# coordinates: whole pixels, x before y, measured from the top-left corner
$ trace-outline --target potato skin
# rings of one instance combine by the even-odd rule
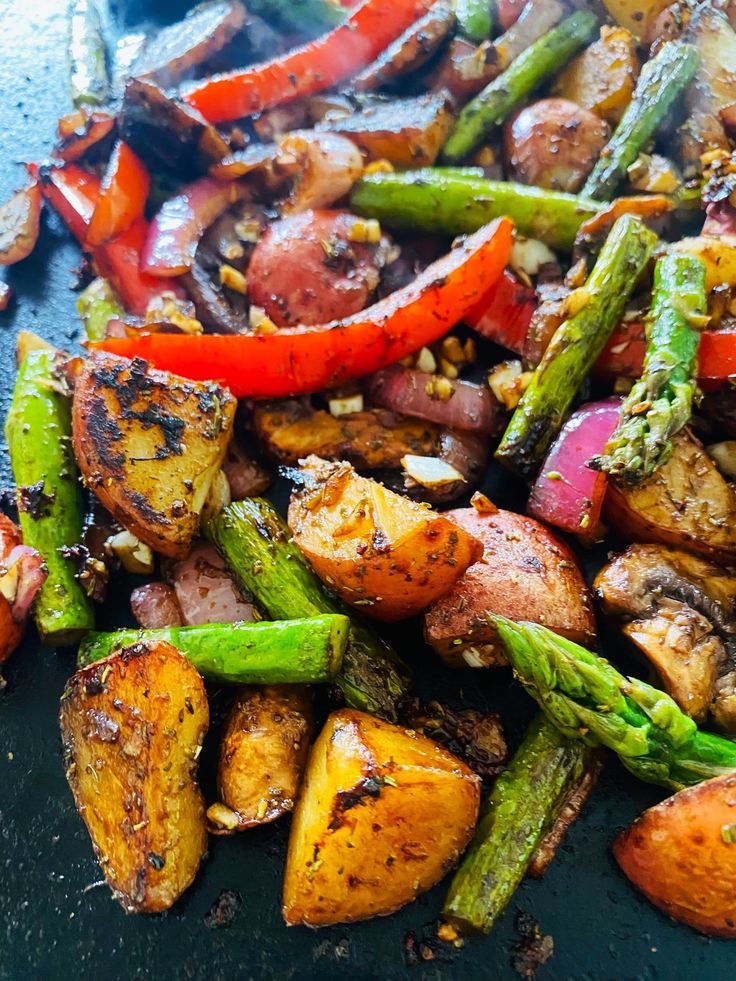
[[[632,97],[639,71],[639,65],[634,38],[626,28],[603,26],[600,39],[592,44],[567,67],[558,78],[554,86],[555,93],[578,104],[584,108],[590,110],[613,126],[618,123]]]
[[[77,807],[89,831],[97,857],[111,890],[127,912],[159,912],[170,907],[193,881],[207,846],[203,799],[196,782],[197,759],[209,721],[208,705],[202,677],[176,649],[167,643],[139,644],[122,650],[76,673],[69,681],[61,700],[60,721],[66,773]]]
[[[393,621],[416,615],[450,588],[470,564],[482,557],[482,544],[444,517],[387,489],[377,482],[357,475],[349,464],[342,462],[331,464],[310,456],[305,465],[306,488],[292,497],[287,519],[295,542],[320,577],[348,603],[375,619]]]
[[[445,516],[483,543],[484,554],[481,560],[468,568],[464,576],[426,612],[424,620],[425,639],[448,664],[457,667],[485,667],[507,663],[502,651],[496,645],[497,633],[485,620],[485,613],[491,611],[511,618],[538,622],[579,643],[589,645],[595,640],[596,628],[591,596],[570,549],[545,527],[534,519],[503,510],[483,513],[473,507],[445,512]]]
[[[730,773],[686,789],[644,812],[631,827],[618,836],[613,847],[614,855],[624,873],[654,904],[674,918],[706,934],[728,938],[736,938],[736,844],[728,843],[729,825],[736,833],[736,774]]]
[[[673,439],[674,450],[670,459],[638,487],[630,488],[609,483],[605,504],[605,519],[623,536],[630,540],[645,542],[660,542],[703,554],[726,564],[732,564],[736,558],[736,495],[697,440],[686,429]]]
[[[233,827],[225,827],[216,820],[217,811],[211,808],[208,812],[211,832],[225,834],[270,822],[293,809],[309,751],[310,736],[313,725],[312,698],[307,687],[282,685],[258,688],[249,686],[238,691],[224,726],[221,740],[218,770],[218,787],[221,803],[232,812]]]
[[[283,892],[283,915],[287,924],[317,927],[390,914],[435,884],[454,865],[470,840],[477,819],[481,779],[453,756],[426,737],[354,710],[342,710],[331,715],[311,751],[301,795],[292,822]]]
[[[199,514],[210,485],[221,464],[229,442],[237,402],[227,390],[211,382],[196,382],[150,368],[145,361],[95,353],[85,361],[75,384],[72,415],[74,451],[86,484],[122,525],[155,550],[172,557],[185,558],[199,522]]]

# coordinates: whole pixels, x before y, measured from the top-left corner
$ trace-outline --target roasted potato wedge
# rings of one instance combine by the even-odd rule
[[[603,26],[600,39],[592,44],[565,69],[558,78],[553,89],[555,93],[595,113],[613,126],[617,124],[631,99],[639,72],[639,64],[636,52],[636,43],[629,30],[623,27],[612,27]]]
[[[139,539],[165,555],[177,558],[185,557],[198,526],[199,514],[228,447],[236,405],[229,391],[213,383],[192,381],[152,369],[141,359],[130,360],[107,354],[94,354],[84,363],[75,385],[73,405],[73,431],[74,449],[84,480],[114,517]]]
[[[736,494],[720,473],[712,460],[692,434],[685,430],[673,439],[674,449],[670,459],[637,488],[610,483],[605,502],[605,517],[618,533],[630,541],[661,542],[708,555],[727,564],[736,558]]]
[[[219,802],[211,806],[207,813],[210,829],[214,834],[227,834],[272,821],[293,809],[307,758],[312,727],[312,698],[308,689],[297,686],[271,686],[262,688],[244,687],[237,693],[224,726],[220,748],[218,771]]]
[[[77,807],[89,831],[97,857],[109,886],[127,912],[158,912],[171,907],[193,881],[207,846],[204,802],[196,781],[197,761],[209,720],[207,697],[201,676],[175,648],[164,642],[152,644],[137,643],[77,672],[70,680],[61,700],[60,721],[66,773]]]
[[[303,470],[304,488],[292,496],[288,518],[295,542],[319,576],[347,602],[376,619],[390,621],[406,618],[418,613],[451,588],[469,565],[482,557],[482,544],[446,518],[389,490],[375,481],[359,476],[347,462],[329,463],[315,457],[308,457]]]
[[[669,251],[694,255],[702,260],[706,267],[706,290],[711,292],[718,287],[727,286],[731,288],[736,288],[736,237],[732,236],[701,235],[682,239],[669,246]]]
[[[736,936],[736,774],[731,773],[688,788],[644,812],[629,829],[618,835],[613,848],[614,854],[624,873],[655,905],[676,919],[706,934],[730,938]]]
[[[463,577],[426,612],[424,620],[425,639],[448,664],[457,667],[487,667],[506,663],[502,645],[498,645],[496,632],[486,619],[486,612],[494,612],[516,620],[522,619],[540,623],[576,642],[589,646],[595,639],[596,628],[590,593],[570,549],[536,520],[504,510],[480,511],[473,507],[445,512],[447,518],[484,544],[483,558],[469,567]]]
[[[666,8],[672,4],[673,0],[603,0],[603,5],[614,20],[620,25],[628,30],[640,42],[647,34],[656,19]]]
[[[451,754],[424,736],[354,710],[342,710],[331,715],[310,754],[304,783],[292,822],[283,894],[283,915],[287,923],[316,927],[390,914],[435,884],[455,864],[470,840],[478,815],[481,779]]]

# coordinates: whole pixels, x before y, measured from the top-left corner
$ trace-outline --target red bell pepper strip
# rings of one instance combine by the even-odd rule
[[[505,270],[500,278],[476,306],[464,316],[464,322],[484,337],[520,355],[522,354],[532,318],[538,304],[536,291],[520,282],[510,271]]]
[[[479,230],[456,249],[427,268],[414,282],[352,317],[315,327],[284,328],[272,334],[209,335],[145,334],[138,337],[107,338],[90,346],[128,357],[142,357],[158,367],[197,380],[217,380],[228,386],[236,397],[269,398],[301,394],[332,386],[376,371],[439,339],[461,319],[502,273],[511,251],[513,224],[504,217]]]
[[[430,8],[434,0],[367,0],[352,11],[343,24],[322,37],[269,62],[215,76],[197,83],[182,95],[184,100],[198,111],[211,123],[223,122],[260,112],[268,108],[327,89],[356,73],[376,59],[384,49]]]
[[[143,216],[150,183],[149,175],[143,163],[125,142],[118,141],[113,150],[101,185],[98,199],[88,228],[86,244],[93,247],[109,241],[130,227],[134,221]]]
[[[139,271],[140,255],[148,230],[148,223],[140,216],[128,229],[111,241],[94,248],[91,254],[99,274],[108,278],[130,312],[143,317],[152,299],[166,290],[183,296],[181,288],[175,281],[146,275]],[[99,197],[101,181],[97,177],[74,164],[61,167],[45,167],[40,170],[35,164],[28,168],[31,173],[40,174],[44,196],[59,214],[72,233],[84,247],[90,222]]]

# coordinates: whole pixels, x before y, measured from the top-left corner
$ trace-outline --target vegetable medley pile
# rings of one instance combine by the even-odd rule
[[[5,431],[16,485],[16,514],[0,515],[0,664],[17,648],[30,617],[43,644],[78,647],[78,668],[62,696],[60,722],[67,779],[109,886],[127,913],[167,910],[193,882],[211,835],[235,834],[293,813],[283,891],[284,921],[316,927],[392,913],[453,870],[438,936],[449,942],[492,929],[525,874],[542,875],[612,753],[634,776],[676,792],[617,837],[613,853],[626,876],[666,913],[707,934],[736,937],[736,415],[736,3],[648,0],[362,0],[207,0],[180,22],[106,49],[94,0],[73,0],[70,33],[72,111],[61,119],[53,159],[28,165],[28,184],[0,209],[0,263],[10,265],[32,254],[43,206],[58,213],[85,253],[78,307],[86,335],[84,356],[58,350],[33,333],[18,337],[18,373]],[[507,665],[541,710],[510,759],[499,717],[412,696],[411,672],[378,625],[412,618],[423,631],[427,657],[476,671],[479,686],[499,682],[479,669]],[[210,723],[206,684],[236,687],[220,739],[217,800],[205,805],[196,764]],[[129,597],[138,628],[95,633],[95,613],[121,568],[148,578]],[[490,454],[531,489],[517,512],[501,510],[479,490]],[[593,652],[602,617],[641,658],[635,678]],[[577,563],[582,550],[605,540],[612,550],[590,589]],[[293,485],[286,521],[264,496],[277,466]]]

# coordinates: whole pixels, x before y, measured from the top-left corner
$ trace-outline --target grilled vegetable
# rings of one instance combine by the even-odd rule
[[[4,514],[0,513],[0,666],[4,663],[22,640],[30,608],[39,590],[48,576],[42,556],[34,549],[23,544],[20,530]],[[0,677],[0,688],[4,685]]]
[[[226,720],[221,739],[217,777],[218,802],[208,808],[207,814],[210,828],[215,834],[225,834],[270,822],[293,809],[309,751],[310,735],[313,725],[311,696],[305,688],[272,686],[264,688],[242,688],[237,694]]]
[[[676,789],[699,782],[736,768],[736,742],[698,729],[695,723],[666,694],[639,680],[625,677],[605,660],[542,626],[523,622],[517,623],[489,613],[505,646],[508,659],[517,677],[563,734],[591,745],[602,744],[617,753],[623,765],[641,780]]]
[[[614,855],[624,873],[647,898],[667,914],[708,935],[732,938],[736,935],[736,902],[734,898],[733,881],[736,870],[736,850],[734,846],[734,805],[736,801],[736,774],[725,774],[694,787],[688,788],[644,812],[631,827],[616,838],[613,848]]]
[[[730,484],[726,482],[707,453],[688,431],[684,430],[673,439],[673,456],[637,488],[611,483],[606,498],[605,513],[607,521],[626,539],[649,542],[660,542],[702,553],[726,564],[732,563],[736,554],[736,495]]]
[[[569,638],[584,643],[592,643],[595,636],[595,622],[590,595],[571,551],[542,525],[532,519],[497,509],[487,499],[476,500],[477,507],[444,512],[446,517],[483,543],[483,559],[469,567],[463,576],[433,604],[424,617],[425,639],[448,664],[460,667],[485,667],[505,663],[504,653],[496,632],[484,614],[489,610],[514,618],[522,618],[542,623]]]
[[[127,912],[158,912],[171,907],[192,882],[207,847],[203,798],[196,782],[197,761],[210,716],[202,678],[175,649],[166,643],[140,644],[116,652],[104,661],[79,671],[71,678],[62,697],[60,719],[66,774],[78,809],[88,829],[98,859],[112,892]]]
[[[616,221],[585,285],[584,306],[557,329],[512,418],[496,454],[504,464],[526,476],[532,476],[556,434],[577,391],[603,349],[605,342],[622,315],[626,303],[657,239],[638,219],[625,215]]]
[[[330,0],[252,0],[248,5],[248,11],[264,19],[270,24],[273,19],[283,29],[301,36],[317,34],[338,23],[344,15],[341,5]]]
[[[670,4],[672,0],[617,0],[603,0],[606,9],[615,21],[633,34],[637,40],[641,40],[648,35],[652,25],[664,9]]]
[[[62,551],[81,543],[83,514],[81,488],[71,446],[71,425],[69,401],[55,368],[55,351],[37,350],[29,353],[20,365],[6,426],[6,434],[17,491],[17,501],[24,543],[42,554],[48,570],[48,576],[36,599],[35,620],[42,641],[50,645],[74,644],[87,631],[93,628],[94,618],[91,603],[77,579],[75,562]]]
[[[638,80],[632,99],[605,149],[587,180],[581,193],[601,200],[611,200],[625,177],[627,169],[645,148],[676,99],[694,75],[698,64],[698,53],[694,46],[671,40],[663,45],[654,57],[645,63]]]
[[[145,631],[129,630],[90,634],[79,648],[78,665],[83,667],[104,658],[121,647],[134,645],[140,641],[172,644],[209,680],[231,684],[301,684],[320,683],[331,680],[339,670],[348,637],[348,621],[344,616],[329,614],[310,618],[253,623],[217,624],[163,628]]]
[[[37,181],[33,180],[27,187],[14,193],[9,200],[0,206],[0,266],[14,264],[28,257],[34,249],[38,237],[42,197],[41,189]]]
[[[473,41],[480,42],[490,37],[492,28],[491,3],[487,0],[455,0],[454,4],[458,25],[459,33]]]
[[[237,577],[272,618],[304,617],[342,613],[344,608],[326,595],[318,578],[309,567],[292,541],[288,527],[267,500],[249,499],[229,506],[206,526],[205,533],[216,545]],[[370,629],[351,617],[351,631],[342,669],[334,680],[350,704],[390,719],[396,719],[396,705],[408,687],[408,671],[389,646]]]
[[[153,370],[140,360],[130,361],[108,355],[94,355],[86,361],[76,382],[73,406],[74,449],[86,482],[121,524],[154,549],[172,557],[185,557],[197,528],[200,512],[226,451],[235,410],[235,402],[226,389],[212,383],[197,383]]]
[[[124,310],[119,300],[111,286],[104,278],[98,277],[91,282],[78,297],[76,307],[85,330],[85,334],[89,340],[100,340],[105,336],[108,324],[113,319],[117,319],[124,315]]]
[[[162,582],[151,582],[138,587],[131,593],[130,603],[132,613],[138,624],[143,630],[183,626],[184,620],[177,598],[175,590],[170,586]]]
[[[248,497],[259,496],[267,489],[271,481],[271,477],[267,470],[254,458],[244,450],[237,440],[232,439],[222,464],[222,468],[228,481],[232,500],[241,500]]]
[[[671,254],[659,260],[655,267],[652,307],[647,327],[647,349],[642,376],[624,400],[618,425],[606,446],[604,454],[590,461],[593,466],[627,483],[639,484],[657,470],[672,454],[672,439],[690,420],[697,368],[697,353],[700,337],[698,329],[706,319],[705,265],[693,256]]]
[[[513,220],[519,233],[543,241],[554,248],[565,250],[571,249],[580,225],[599,211],[600,203],[563,193],[506,182],[490,181],[471,173],[456,170],[437,168],[398,174],[375,174],[361,180],[354,190],[351,199],[351,207],[359,213],[377,219],[386,227],[405,228],[456,235],[474,231],[495,218],[506,214]]]
[[[443,158],[450,163],[459,161],[468,155],[482,140],[486,134],[505,119],[515,107],[546,79],[559,70],[564,63],[591,39],[597,22],[595,17],[590,11],[577,11],[519,55],[512,64],[463,109],[443,150]]]
[[[490,932],[526,873],[533,855],[543,836],[555,823],[570,792],[579,782],[592,759],[593,751],[580,742],[567,739],[541,713],[532,723],[521,745],[508,766],[495,782],[473,840],[452,882],[443,909],[443,916],[463,933]]]
[[[149,175],[143,164],[125,143],[118,141],[114,148],[101,186],[98,200],[87,231],[87,243],[93,247],[110,240],[128,229],[135,220],[142,218],[149,188]]]
[[[478,814],[480,779],[455,757],[425,737],[350,709],[331,715],[310,754],[305,779],[292,824],[283,893],[283,915],[288,925],[303,924],[315,927],[391,913],[431,887],[456,862],[470,838]]]
[[[700,234],[702,235],[683,238],[669,246],[669,251],[681,254],[688,254],[700,259],[706,266],[706,290],[709,294],[721,287],[736,288],[736,237]],[[705,376],[711,376],[708,371]],[[718,331],[713,332],[717,337]]]
[[[100,15],[94,0],[73,0],[70,9],[70,24],[68,48],[71,99],[75,107],[79,108],[86,105],[103,106],[109,97],[109,80],[106,62],[106,50],[101,27]]]
[[[163,570],[165,579],[173,586],[184,625],[198,625],[210,623],[236,623],[245,621],[254,622],[262,618],[249,597],[242,594],[220,555],[212,545],[202,542],[195,542],[186,558],[177,562],[166,561]]]
[[[634,38],[626,28],[603,26],[600,38],[588,47],[563,71],[554,84],[555,93],[595,113],[613,126],[619,122],[632,97],[639,72],[639,65]]]
[[[312,209],[326,208],[349,193],[363,172],[363,157],[353,142],[338,134],[308,130],[295,130],[285,134],[279,141],[279,146],[283,154],[290,156],[297,161],[298,175],[289,197],[282,207],[283,214],[293,214]]]
[[[736,732],[736,672],[733,665],[736,648],[736,579],[720,567],[687,552],[654,545],[633,545],[601,569],[595,580],[595,590],[606,612],[624,621],[623,632],[647,658],[661,679],[664,688],[680,707],[698,723],[704,723],[710,711],[719,726],[727,731]]]
[[[329,463],[311,456],[305,461],[302,473],[305,487],[293,495],[289,510],[289,525],[295,543],[318,575],[345,601],[375,619],[393,621],[417,614],[451,587],[470,564],[482,557],[482,546],[476,539],[441,516],[388,490],[377,482],[358,476],[348,463]]]

